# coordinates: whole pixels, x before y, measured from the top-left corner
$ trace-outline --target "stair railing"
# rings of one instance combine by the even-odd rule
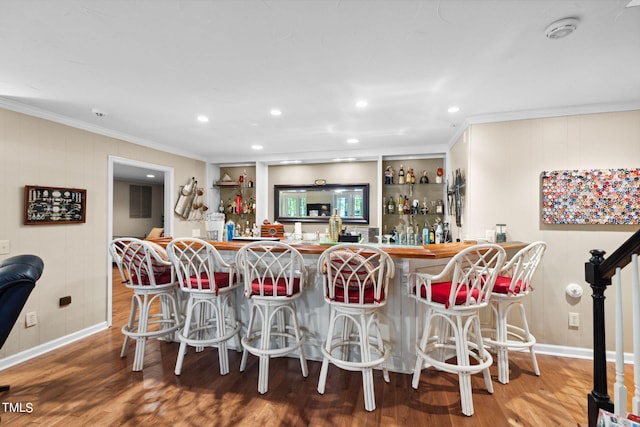
[[[605,251],[597,249],[590,250],[592,257],[585,265],[585,279],[592,289],[593,309],[593,347],[594,351],[593,366],[594,388],[588,396],[588,427],[596,427],[598,412],[602,409],[622,415],[626,415],[627,409],[627,391],[624,385],[624,355],[622,334],[623,330],[622,319],[622,293],[621,270],[630,264],[632,269],[634,341],[634,397],[632,403],[632,412],[636,413],[640,412],[640,283],[638,279],[638,256],[640,252],[640,230],[638,230],[606,259],[604,257]],[[611,399],[607,390],[605,323],[605,290],[611,285],[614,275],[616,279],[617,292],[616,311],[616,381],[614,386],[615,404]]]

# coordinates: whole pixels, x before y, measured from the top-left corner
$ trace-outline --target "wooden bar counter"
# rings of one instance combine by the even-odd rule
[[[417,246],[378,245],[392,257],[395,269],[395,275],[389,284],[387,303],[379,312],[381,332],[390,345],[390,357],[388,361],[388,369],[395,372],[410,373],[415,365],[416,323],[416,315],[415,302],[408,296],[407,280],[410,273],[418,271],[422,272],[437,273],[442,270],[450,258],[465,248],[471,246],[475,242],[463,242]],[[303,256],[307,270],[307,279],[303,295],[297,302],[297,308],[300,324],[306,338],[304,347],[306,356],[311,360],[322,360],[321,346],[327,332],[329,319],[329,306],[324,302],[322,276],[318,271],[317,266],[319,255],[330,245],[296,243],[291,243]],[[230,242],[211,242],[227,262],[234,262],[236,251],[249,241],[232,241]],[[246,330],[250,311],[250,305],[241,290],[236,297],[239,316],[243,326],[241,334]],[[526,244],[521,242],[500,243],[510,256]],[[172,238],[163,238],[152,240],[162,246],[166,246]]]
[[[463,249],[477,243],[475,242],[455,242],[451,243],[409,246],[405,245],[402,246],[390,244],[373,244],[380,247],[393,258],[420,259],[433,259],[450,258],[454,256]],[[319,255],[331,245],[312,243],[292,243],[291,246],[295,247],[302,255]],[[210,241],[219,251],[236,251],[249,242],[245,240],[235,240],[228,242]],[[498,244],[506,250],[518,250],[526,246],[524,242],[513,241]],[[171,238],[151,239],[151,240],[163,246],[167,245]]]

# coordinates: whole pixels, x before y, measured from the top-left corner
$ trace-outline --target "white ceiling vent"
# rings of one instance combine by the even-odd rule
[[[558,39],[563,38],[568,36],[576,30],[579,22],[577,18],[570,17],[572,18],[565,18],[554,22],[547,27],[545,31],[546,37],[550,39]]]

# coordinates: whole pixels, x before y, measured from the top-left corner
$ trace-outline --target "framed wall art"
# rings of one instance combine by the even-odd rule
[[[629,225],[640,224],[640,168],[629,169],[558,170],[542,172],[541,177],[542,206],[541,208],[542,222],[546,224],[620,224]]]
[[[36,186],[25,186],[24,195],[24,225],[62,224],[85,223],[86,219],[86,190],[82,189]]]

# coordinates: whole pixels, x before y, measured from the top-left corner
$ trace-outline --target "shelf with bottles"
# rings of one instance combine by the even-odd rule
[[[225,167],[220,169],[220,179],[214,183],[213,189],[219,191],[219,204],[214,208],[216,212],[225,213],[225,221],[231,220],[242,227],[246,227],[247,222],[251,228],[255,222],[256,201],[255,184],[254,186],[255,167],[237,166]]]

